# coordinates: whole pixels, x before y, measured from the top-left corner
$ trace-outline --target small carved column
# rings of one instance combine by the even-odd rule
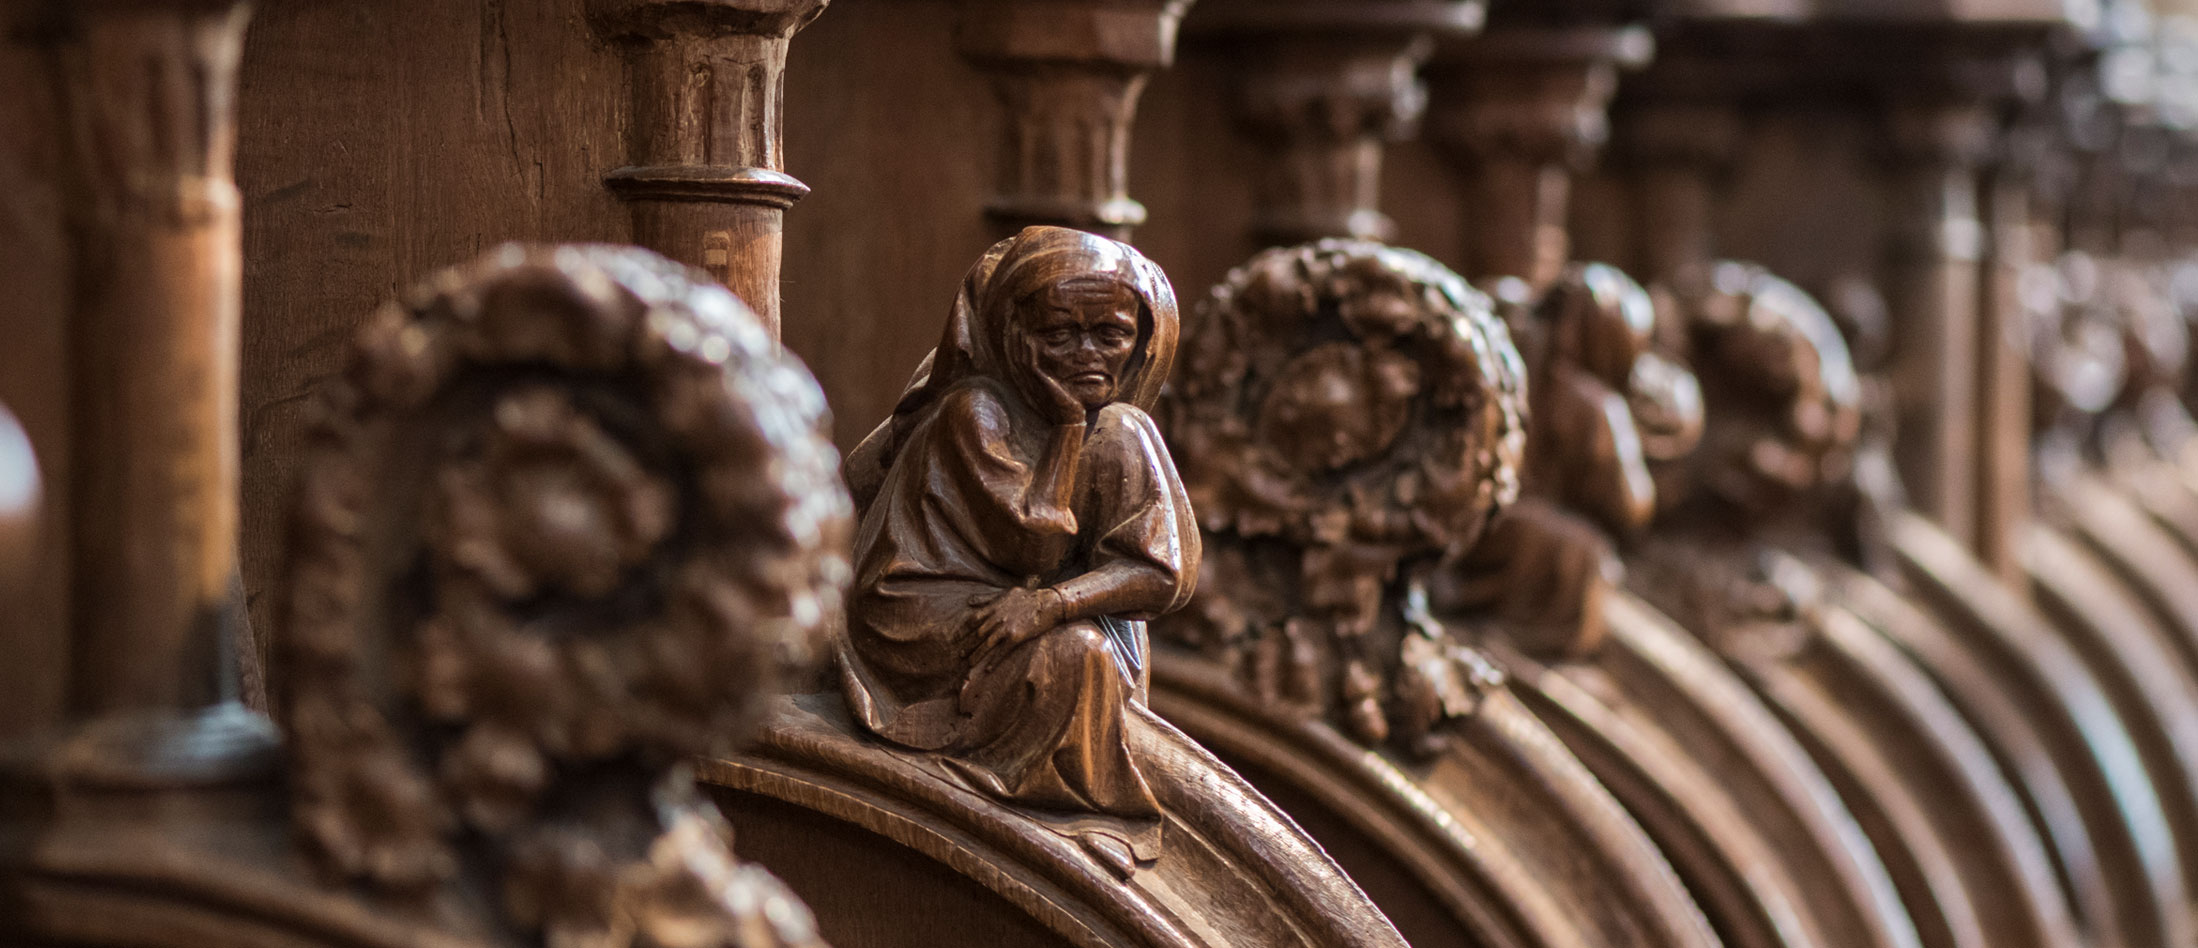
[[[197,708],[220,697],[217,654],[235,618],[238,451],[237,414],[240,289],[240,197],[233,178],[235,76],[249,9],[231,0],[100,1],[49,5],[53,67],[66,131],[69,225],[76,266],[75,310],[68,314],[71,388],[72,657],[70,711],[75,717]]]
[[[1537,291],[1554,281],[1569,257],[1567,210],[1572,178],[1607,139],[1606,107],[1616,88],[1618,67],[1645,64],[1653,48],[1649,34],[1640,28],[1598,27],[1498,29],[1439,53],[1431,73],[1430,137],[1452,155],[1474,184],[1467,214],[1471,228],[1468,273],[1475,278],[1519,277]]]
[[[629,136],[630,164],[605,174],[605,185],[632,205],[635,242],[711,273],[749,304],[775,336],[780,324],[779,278],[785,213],[809,188],[783,170],[783,79],[791,37],[821,13],[830,0],[590,0],[590,10],[599,32],[629,46],[632,99]]]
[[[1194,0],[961,0],[955,40],[962,54],[989,76],[1007,113],[999,192],[986,206],[986,213],[1006,235],[1038,223],[1065,226],[1124,240],[1147,217],[1144,207],[1127,195],[1127,167],[1131,127],[1141,93],[1153,71],[1172,65],[1179,23]]]
[[[1644,281],[1668,283],[1717,259],[1714,219],[1719,181],[1730,170],[1742,142],[1743,128],[1735,107],[1720,103],[1655,103],[1632,109],[1621,126],[1621,139],[1637,182],[1636,255]]]
[[[1979,217],[1979,173],[1993,135],[1992,113],[1981,101],[1895,101],[1886,116],[1890,229],[1884,262],[1886,296],[1895,321],[1893,380],[1899,419],[1897,461],[1918,510],[1975,550],[1978,530],[1980,341],[1984,232]]]
[[[1348,5],[1310,0],[1211,0],[1193,25],[1197,35],[1214,37],[1228,44],[1235,60],[1234,117],[1261,150],[1262,163],[1256,174],[1258,208],[1253,225],[1253,238],[1264,244],[1293,244],[1325,237],[1390,238],[1394,224],[1378,209],[1383,147],[1414,132],[1426,104],[1426,90],[1418,74],[1438,36],[1477,32],[1484,14],[1480,0],[1375,0]]]
[[[2057,253],[2055,229],[2043,226],[2035,198],[2048,186],[2051,136],[2046,129],[2026,124],[2000,134],[1984,183],[1983,295],[1979,312],[1976,388],[1978,407],[1975,551],[1980,561],[2016,589],[2027,589],[2018,547],[2032,512],[2032,356],[2026,285],[2038,267],[2048,265]]]

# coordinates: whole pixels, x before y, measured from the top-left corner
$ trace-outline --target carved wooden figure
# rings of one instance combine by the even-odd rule
[[[1515,495],[1524,435],[1522,366],[1486,298],[1424,255],[1367,242],[1335,240],[1264,252],[1233,272],[1202,307],[1162,417],[1207,535],[1207,571],[1191,607],[1156,627],[1166,644],[1155,659],[1155,706],[1247,771],[1326,843],[1416,940],[1506,944],[1702,944],[1713,937],[1668,865],[1616,801],[1540,722],[1479,648],[1427,612],[1425,577],[1449,549],[1476,541],[1488,519]]]
[[[989,890],[967,917],[926,916],[1010,944],[1396,946],[1396,931],[1311,841],[1220,763],[1145,708],[1150,658],[1144,621],[1178,609],[1198,582],[1201,543],[1188,498],[1147,409],[1172,366],[1179,324],[1165,275],[1128,245],[1081,231],[1038,226],[997,244],[968,273],[935,349],[892,415],[848,457],[844,468],[862,516],[836,687],[783,701],[763,748],[702,767],[745,838],[796,885],[832,886],[840,897],[811,890],[830,929],[836,918],[852,944],[930,944],[926,926],[866,927],[872,891],[847,892],[848,879],[922,901],[973,899],[956,874]],[[879,863],[865,852],[880,847],[928,857]]]
[[[1143,621],[1176,610],[1196,586],[1200,546],[1188,499],[1146,411],[1172,366],[1178,323],[1172,290],[1158,268],[1122,244],[1066,228],[1033,228],[989,253],[967,279],[928,371],[907,393],[875,443],[857,448],[850,472],[865,509],[840,674],[856,719],[869,731],[897,745],[934,752],[973,784],[1009,803],[1110,821],[1073,830],[1079,840],[1124,875],[1157,858],[1160,809],[1123,738],[1125,715],[1149,664]]]

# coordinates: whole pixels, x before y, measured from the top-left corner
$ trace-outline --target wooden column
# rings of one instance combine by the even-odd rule
[[[1127,165],[1131,129],[1140,95],[1152,72],[1172,64],[1179,24],[1193,0],[961,0],[955,38],[961,54],[989,76],[1007,114],[998,191],[984,209],[1004,236],[1037,224],[1068,226],[1124,240],[1146,218],[1146,209],[1127,194]]]
[[[219,652],[241,609],[235,599],[238,465],[237,400],[240,288],[240,201],[233,177],[234,89],[248,7],[232,0],[99,1],[48,5],[47,33],[65,132],[69,232],[75,260],[74,310],[67,314],[71,393],[71,523],[72,561],[70,711],[76,717],[192,709],[221,698]]]
[[[1670,282],[1717,259],[1714,218],[1720,179],[1729,172],[1741,144],[1743,129],[1735,105],[1703,103],[1668,104],[1645,104],[1630,111],[1620,129],[1631,175],[1636,179],[1635,259],[1645,282]]]
[[[1975,390],[1977,398],[1975,513],[1974,549],[1980,561],[2014,589],[2027,589],[2018,547],[2032,513],[2032,352],[2025,290],[2026,276],[2058,254],[2052,234],[2042,231],[2033,199],[2041,186],[2039,165],[2052,145],[2044,129],[2025,126],[2000,136],[1983,183],[1985,237]]]
[[[1537,291],[1555,280],[1569,256],[1567,208],[1573,175],[1590,160],[1608,136],[1606,108],[1616,88],[1618,67],[1646,63],[1653,48],[1649,33],[1636,27],[1493,28],[1483,36],[1442,49],[1430,74],[1429,135],[1474,183],[1466,213],[1470,230],[1467,274],[1475,278],[1517,277]]]
[[[1420,73],[1438,36],[1471,34],[1479,29],[1485,12],[1480,0],[1376,0],[1348,5],[1312,0],[1211,0],[1193,24],[1196,33],[1226,46],[1234,61],[1233,114],[1240,129],[1258,145],[1263,160],[1254,173],[1258,203],[1252,237],[1261,244],[1291,244],[1332,236],[1388,240],[1395,227],[1379,207],[1383,150],[1415,132],[1427,101]]]
[[[636,242],[674,259],[707,270],[748,303],[775,336],[780,324],[779,278],[785,213],[809,188],[783,170],[783,81],[790,38],[822,12],[829,0],[590,0],[590,12],[600,33],[629,47],[631,103],[628,164],[605,175],[604,184],[631,205]]]
[[[1884,285],[1894,320],[1893,378],[1900,422],[1896,458],[1917,509],[1972,549],[1977,549],[1980,475],[1979,373],[1985,238],[1979,211],[1980,170],[1993,134],[1993,115],[1983,101],[1894,100],[1885,114],[1889,233],[1883,264]]]

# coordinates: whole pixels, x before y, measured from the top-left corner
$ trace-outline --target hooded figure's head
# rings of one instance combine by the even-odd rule
[[[1172,367],[1179,330],[1178,306],[1172,289],[1161,269],[1126,243],[1062,227],[1034,226],[991,247],[969,271],[954,302],[940,342],[919,369],[890,417],[849,455],[844,471],[859,508],[867,506],[907,437],[946,393],[965,380],[983,377],[1003,383],[1027,406],[1043,414],[1049,399],[1045,376],[1094,410],[1116,400],[1149,411]]]

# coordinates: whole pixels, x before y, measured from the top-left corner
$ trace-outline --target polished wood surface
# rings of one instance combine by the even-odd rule
[[[917,945],[1724,945],[1754,948],[2181,948],[2198,929],[2198,371],[2198,6],[2183,0],[507,0],[0,0],[0,316],[0,941],[38,945]]]
[[[801,877],[864,875],[878,886],[917,884],[861,860],[849,841],[880,837],[930,858],[929,871],[965,875],[1056,936],[1079,944],[1385,946],[1404,943],[1392,925],[1311,839],[1213,755],[1148,709],[1155,656],[1145,625],[1184,608],[1201,576],[1203,542],[1186,487],[1152,416],[1176,362],[1181,320],[1167,275],[1130,245],[1083,231],[1037,224],[987,250],[965,276],[933,351],[918,367],[897,407],[847,458],[842,468],[861,516],[845,627],[835,638],[838,689],[786,698],[758,750],[703,764],[705,783],[831,818],[835,847],[778,854]]]
[[[1515,499],[1528,445],[1520,359],[1488,299],[1425,255],[1361,240],[1332,239],[1255,255],[1212,292],[1186,345],[1185,366],[1162,415],[1206,530],[1209,571],[1183,616],[1159,624],[1154,697],[1159,710],[1265,779],[1368,878],[1387,881],[1369,891],[1392,914],[1415,920],[1417,937],[1501,944],[1699,943],[1714,936],[1647,834],[1531,708],[1533,684],[1511,682],[1464,625],[1449,625],[1429,611],[1429,579],[1449,551],[1497,542],[1488,522]],[[1591,646],[1562,637],[1577,627],[1577,614],[1536,645],[1555,655]],[[1597,890],[1631,893],[1607,910],[1583,914],[1566,911]],[[1589,863],[1562,854],[1596,852]]]

